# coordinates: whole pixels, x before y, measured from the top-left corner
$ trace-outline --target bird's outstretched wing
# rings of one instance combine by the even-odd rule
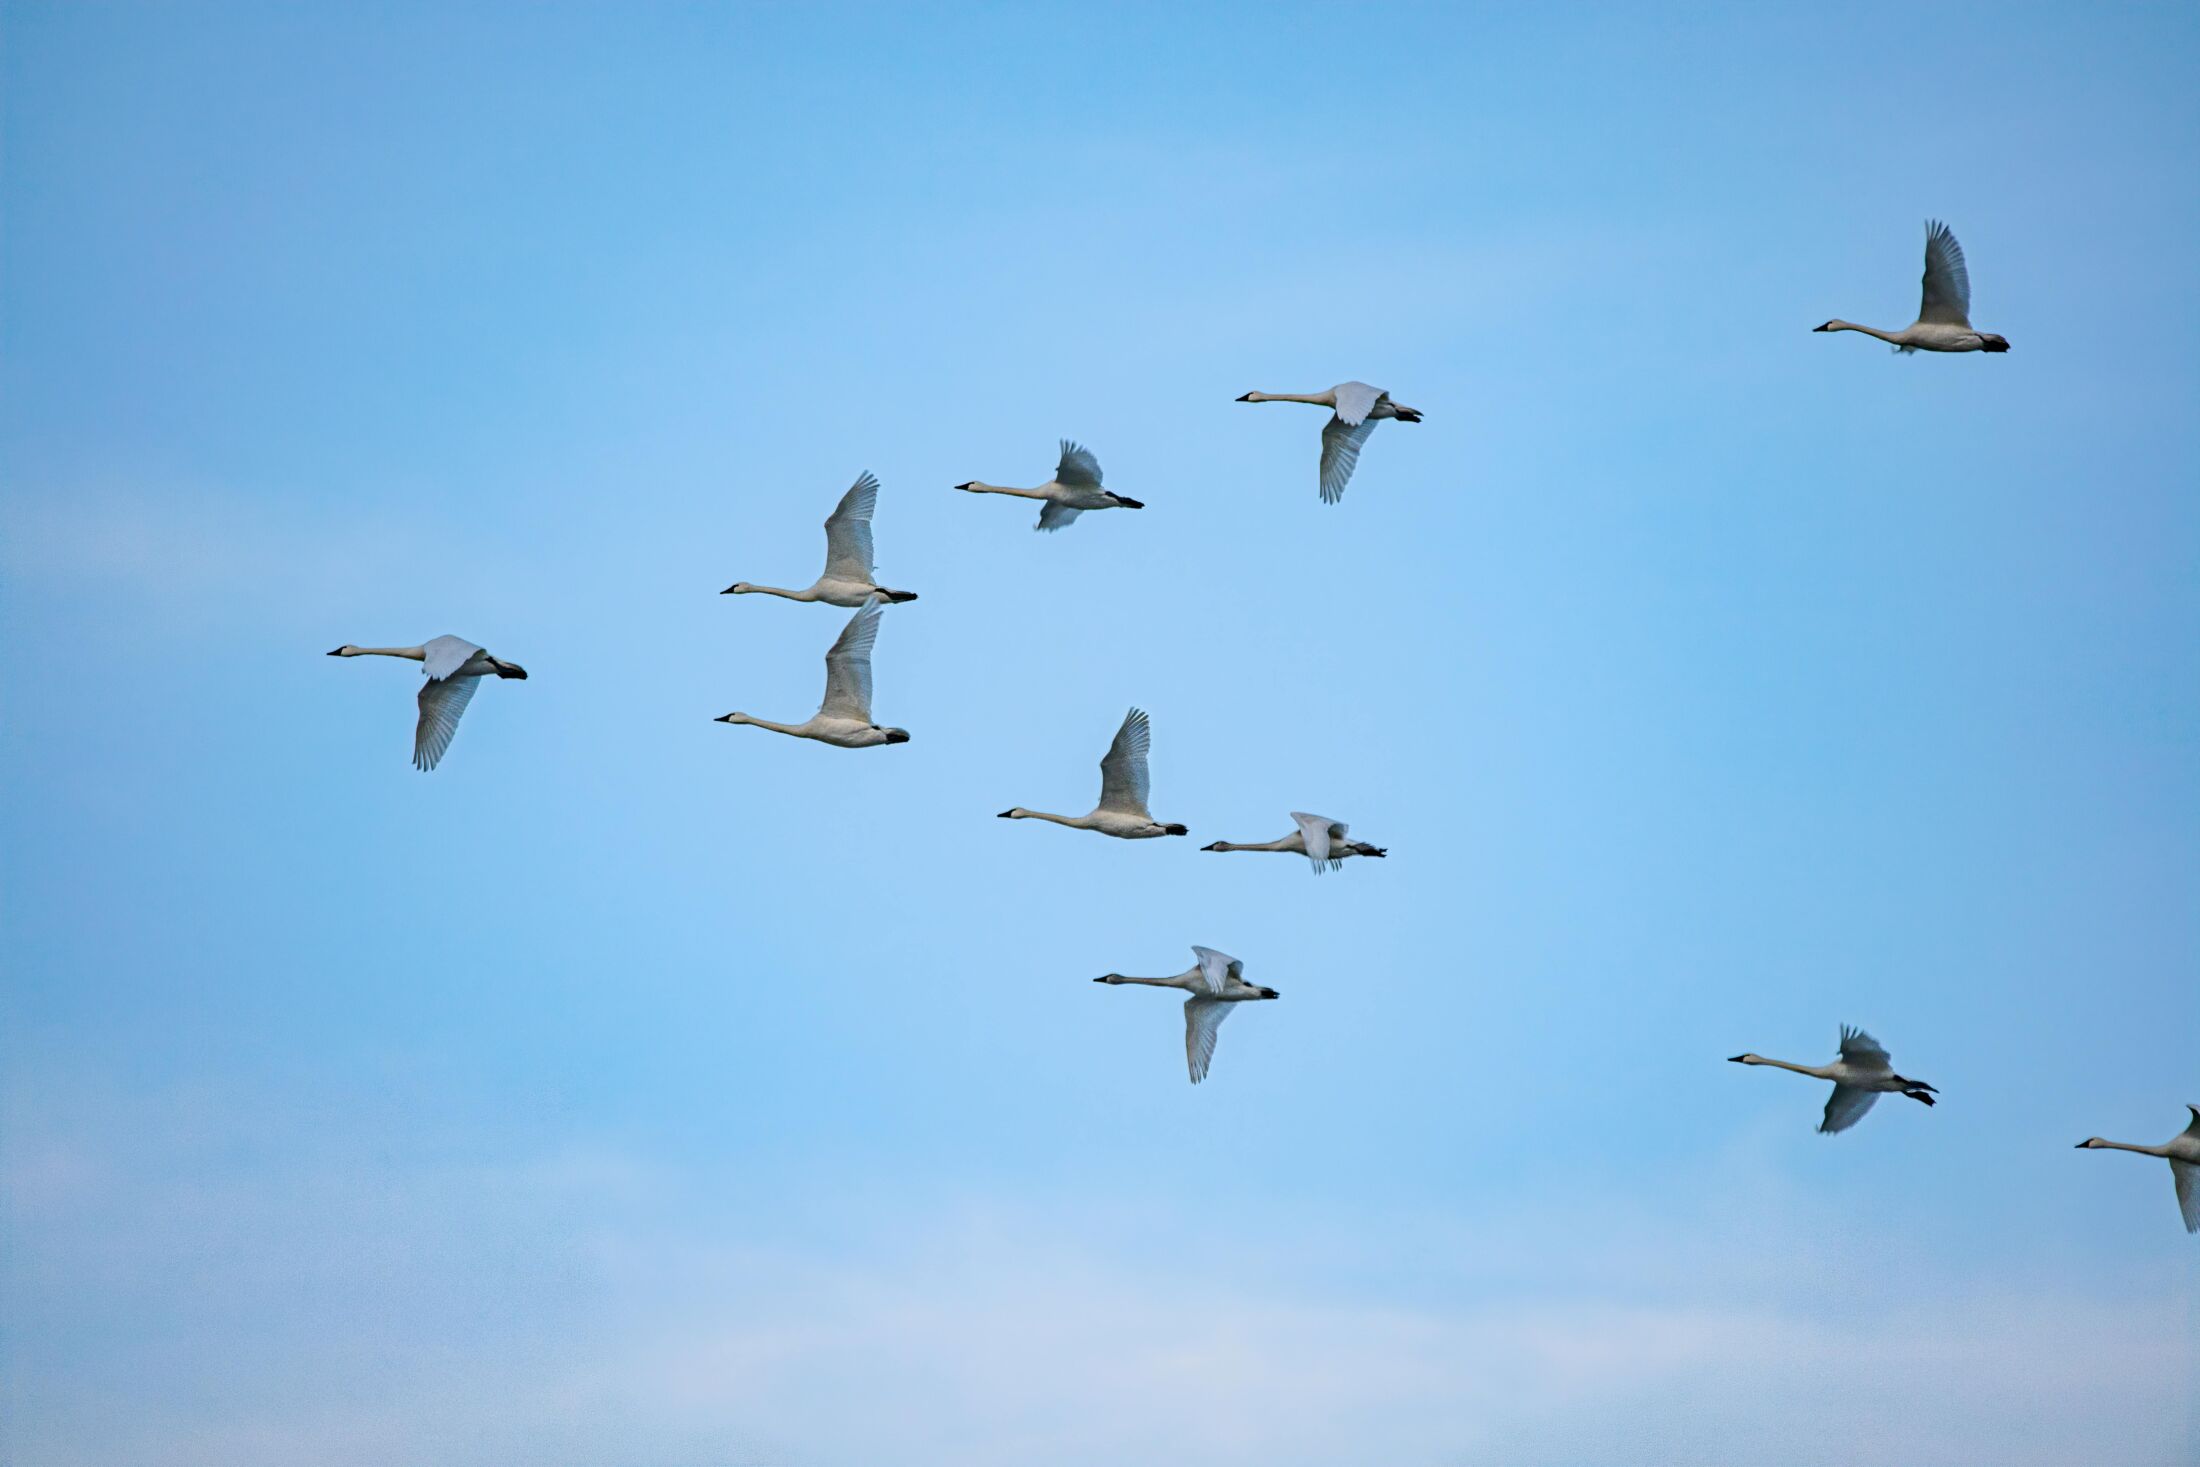
[[[883,603],[873,596],[851,618],[825,656],[827,686],[819,712],[821,716],[847,718],[866,723],[871,722],[872,678],[872,653],[881,620]]]
[[[1342,823],[1332,821],[1326,817],[1302,812],[1290,812],[1300,832],[1307,852],[1317,874],[1325,867],[1333,869],[1341,865],[1342,858],[1333,854],[1334,845],[1344,840],[1348,827]]]
[[[1883,1047],[1864,1031],[1845,1025],[1841,1028],[1840,1054],[1843,1062],[1860,1070],[1891,1071],[1891,1059]]]
[[[1339,501],[1354,471],[1360,451],[1380,420],[1368,417],[1350,425],[1340,416],[1334,416],[1323,428],[1320,468],[1320,494],[1323,502],[1333,504]]]
[[[481,681],[479,676],[448,676],[424,681],[418,696],[419,717],[416,727],[414,762],[416,768],[425,771],[434,769],[451,743],[462,715]]]
[[[1061,440],[1061,455],[1055,477],[1056,481],[1064,485],[1080,487],[1099,487],[1102,481],[1102,470],[1096,458],[1089,450],[1070,440]]]
[[[423,645],[424,672],[428,678],[438,680],[449,678],[484,650],[480,647],[456,636],[444,635],[432,639]]]
[[[1072,523],[1080,515],[1081,510],[1050,501],[1042,507],[1034,528],[1041,531],[1053,532]]]
[[[1827,1102],[1818,1132],[1825,1134],[1834,1134],[1850,1128],[1873,1106],[1880,1092],[1851,1086],[1837,1084]]]
[[[855,481],[824,524],[827,537],[827,559],[824,571],[824,579],[869,583],[874,573],[872,522],[880,484],[872,474],[865,472]]]
[[[1928,221],[1922,300],[1919,318],[1921,323],[1969,327],[1970,288],[1964,254],[1960,245],[1946,225],[1937,221]]]
[[[1191,1082],[1197,1085],[1207,1076],[1216,1044],[1218,1029],[1235,1005],[1218,999],[1195,995],[1185,1002],[1187,1060]]]
[[[1133,707],[1128,713],[1101,762],[1102,788],[1098,808],[1151,819],[1147,806],[1150,792],[1148,757],[1150,742],[1150,723],[1146,712]]]
[[[2176,1194],[2183,1220],[2188,1232],[2200,1233],[2200,1166],[2172,1158],[2170,1162]]]
[[[1353,381],[1338,385],[1333,391],[1336,418],[1348,426],[1357,426],[1366,419],[1386,394],[1383,390],[1362,382]]]
[[[1199,964],[1200,978],[1208,994],[1219,996],[1226,992],[1232,978],[1242,981],[1243,962],[1219,951],[1194,944],[1192,949]]]

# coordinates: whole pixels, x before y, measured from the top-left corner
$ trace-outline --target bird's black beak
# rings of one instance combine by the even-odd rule
[[[343,648],[339,648],[333,650],[326,654],[330,656],[341,656]]]
[[[1831,321],[1811,329],[1815,332],[1826,332],[1832,330]]]
[[[2087,1142],[2081,1141],[2080,1143],[2076,1143],[2074,1149],[2087,1149]]]
[[[1247,393],[1237,398],[1236,401],[1241,402],[1247,402],[1252,400],[1253,394]]]
[[[738,585],[725,588],[720,594],[731,594],[735,593]]]
[[[1729,1062],[1734,1062],[1738,1063],[1743,1062],[1746,1058],[1745,1054],[1729,1057]]]
[[[972,480],[952,486],[955,490],[969,490]]]
[[[1221,843],[1219,841],[1201,848],[1202,851],[1211,852],[1219,849]]]
[[[731,723],[734,715],[729,714],[714,719],[713,721]]]
[[[1006,810],[998,813],[997,818],[1011,818],[1013,814],[1013,810]]]

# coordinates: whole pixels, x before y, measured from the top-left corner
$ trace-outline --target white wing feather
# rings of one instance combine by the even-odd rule
[[[1354,471],[1361,449],[1380,420],[1369,418],[1348,425],[1341,416],[1335,416],[1323,427],[1320,469],[1320,494],[1323,502],[1333,504],[1339,501]]]
[[[430,640],[423,645],[425,675],[430,679],[439,680],[449,678],[482,652],[483,648],[455,636],[445,635]]]
[[[1072,523],[1080,514],[1081,510],[1050,501],[1042,507],[1034,529],[1053,532]]]
[[[1236,1005],[1217,999],[1196,995],[1185,1002],[1187,1059],[1191,1082],[1199,1084],[1208,1073],[1215,1048],[1219,1027]]]
[[[2188,1232],[2200,1233],[2200,1166],[2172,1158],[2170,1162],[2176,1194],[2183,1220]]]
[[[1840,1054],[1843,1062],[1857,1069],[1873,1071],[1891,1071],[1891,1060],[1886,1050],[1868,1034],[1859,1029],[1843,1026],[1841,1030]]]
[[[1362,382],[1354,381],[1338,385],[1333,391],[1336,418],[1348,426],[1358,426],[1386,395],[1384,391]]]
[[[419,717],[416,727],[414,762],[416,768],[425,771],[434,769],[450,745],[462,715],[482,679],[478,676],[450,677],[425,681],[418,696]]]
[[[869,583],[875,574],[872,523],[880,484],[872,474],[865,472],[853,484],[824,524],[827,537],[827,558],[824,579]]]
[[[1937,221],[1928,221],[1925,267],[1919,322],[1969,328],[1970,289],[1965,258],[1960,245],[1946,225]]]
[[[1102,481],[1102,469],[1092,452],[1071,440],[1061,440],[1061,455],[1055,476],[1056,481],[1064,485],[1080,487],[1099,487]]]
[[[819,710],[821,716],[846,718],[865,723],[871,722],[872,676],[872,652],[880,624],[883,603],[873,596],[851,618],[825,656],[827,676],[825,695]]]
[[[1854,1125],[1875,1103],[1880,1092],[1844,1085],[1837,1084],[1827,1102],[1821,1124],[1818,1128],[1819,1133],[1832,1134],[1843,1131]]]
[[[1192,948],[1198,961],[1202,981],[1209,995],[1220,996],[1227,991],[1231,979],[1242,981],[1243,962],[1219,951],[1194,944]]]
[[[1334,869],[1342,864],[1342,858],[1332,854],[1334,843],[1343,842],[1348,828],[1344,823],[1332,821],[1326,817],[1302,812],[1290,812],[1300,832],[1307,854],[1317,874],[1325,867]]]
[[[1147,713],[1132,707],[1100,764],[1103,781],[1098,808],[1151,819],[1147,806],[1150,790],[1148,755],[1150,743],[1150,724]]]

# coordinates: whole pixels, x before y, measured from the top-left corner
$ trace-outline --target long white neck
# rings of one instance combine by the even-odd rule
[[[1114,985],[1126,984],[1187,989],[1193,986],[1189,975],[1179,975],[1171,977],[1136,977],[1110,973],[1097,981]]]
[[[767,720],[744,714],[730,716],[726,721],[741,724],[746,724],[789,735],[802,736],[807,732],[807,725],[790,725]]]
[[[1780,1068],[1822,1079],[1833,1079],[1829,1067],[1817,1067],[1761,1057],[1754,1057],[1744,1062]]]
[[[1268,393],[1254,392],[1248,394],[1244,400],[1251,402],[1292,402],[1335,408],[1335,395],[1332,391],[1312,394]]]
[[[341,654],[346,656],[377,655],[397,657],[418,661],[425,661],[425,648],[420,646],[411,647],[350,647]]]
[[[1303,838],[1295,834],[1265,843],[1244,843],[1216,842],[1206,849],[1224,852],[1283,852],[1304,854]]]
[[[2087,1143],[2087,1149],[2117,1149],[2160,1158],[2168,1158],[2171,1154],[2169,1145],[2152,1146],[2128,1143],[2122,1143],[2096,1138]]]
[[[1828,331],[1853,331],[1869,335],[1892,344],[1900,345],[1905,344],[1902,334],[1892,333],[1869,326],[1837,319],[1828,322],[1822,329]]]
[[[819,598],[819,594],[815,586],[798,590],[788,589],[758,584],[749,584],[744,589],[746,593],[768,594],[799,602],[816,602]]]
[[[1074,817],[1039,811],[1023,810],[1017,818],[1027,818],[1038,819],[1073,828],[1086,829],[1093,828],[1094,818],[1091,814]]]
[[[1036,488],[1018,488],[993,485],[978,481],[971,481],[959,487],[968,492],[986,494],[995,494],[1032,499],[1046,499],[1050,497],[1043,490]]]

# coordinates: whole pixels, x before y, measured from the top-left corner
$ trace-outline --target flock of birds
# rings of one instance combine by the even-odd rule
[[[855,480],[825,523],[828,555],[817,581],[800,591],[737,581],[722,594],[763,594],[855,610],[827,651],[825,694],[816,713],[802,723],[782,723],[735,711],[717,719],[850,749],[906,743],[910,732],[874,721],[872,656],[885,606],[917,600],[916,593],[876,584],[872,525],[880,484],[869,472]],[[482,678],[526,679],[525,669],[453,635],[410,647],[339,646],[329,656],[394,656],[424,664],[413,763],[424,772],[437,766]],[[1945,224],[1928,222],[1921,307],[1916,322],[1894,333],[1833,318],[1814,330],[1861,332],[1891,343],[1898,352],[2007,352],[2007,339],[1971,326],[1969,274],[1961,247]],[[1187,835],[1184,824],[1156,820],[1148,810],[1150,722],[1146,712],[1131,708],[1102,759],[1100,799],[1091,811],[1074,817],[1012,806],[1000,818],[1037,820],[1130,840]],[[1221,1023],[1238,1003],[1277,999],[1277,990],[1245,981],[1243,962],[1212,948],[1194,946],[1195,965],[1174,976],[1145,978],[1109,973],[1093,981],[1107,985],[1140,985],[1184,990],[1185,1043],[1190,1080],[1196,1084],[1208,1075]],[[1900,1094],[1931,1107],[1936,1088],[1896,1073],[1887,1050],[1866,1032],[1843,1026],[1837,1060],[1819,1067],[1742,1053],[1732,1062],[1777,1067],[1833,1083],[1818,1131],[1836,1134],[1855,1125],[1883,1094]],[[1239,402],[1295,402],[1331,410],[1322,431],[1318,483],[1323,502],[1339,502],[1371,433],[1380,422],[1420,423],[1423,415],[1370,384],[1353,381],[1313,394],[1247,392]],[[1088,449],[1064,439],[1052,478],[1034,487],[1017,488],[970,480],[955,489],[1040,501],[1037,530],[1057,532],[1088,511],[1144,508],[1142,502],[1106,489],[1099,460]],[[1278,839],[1250,845],[1216,841],[1203,850],[1283,852],[1305,856],[1317,874],[1352,857],[1384,857],[1386,850],[1348,838],[1347,825],[1319,815],[1293,811],[1294,831]],[[2190,1106],[2192,1124],[2163,1146],[2148,1146],[2088,1138],[2079,1149],[2118,1149],[2168,1159],[2186,1230],[2200,1233],[2200,1106]]]

